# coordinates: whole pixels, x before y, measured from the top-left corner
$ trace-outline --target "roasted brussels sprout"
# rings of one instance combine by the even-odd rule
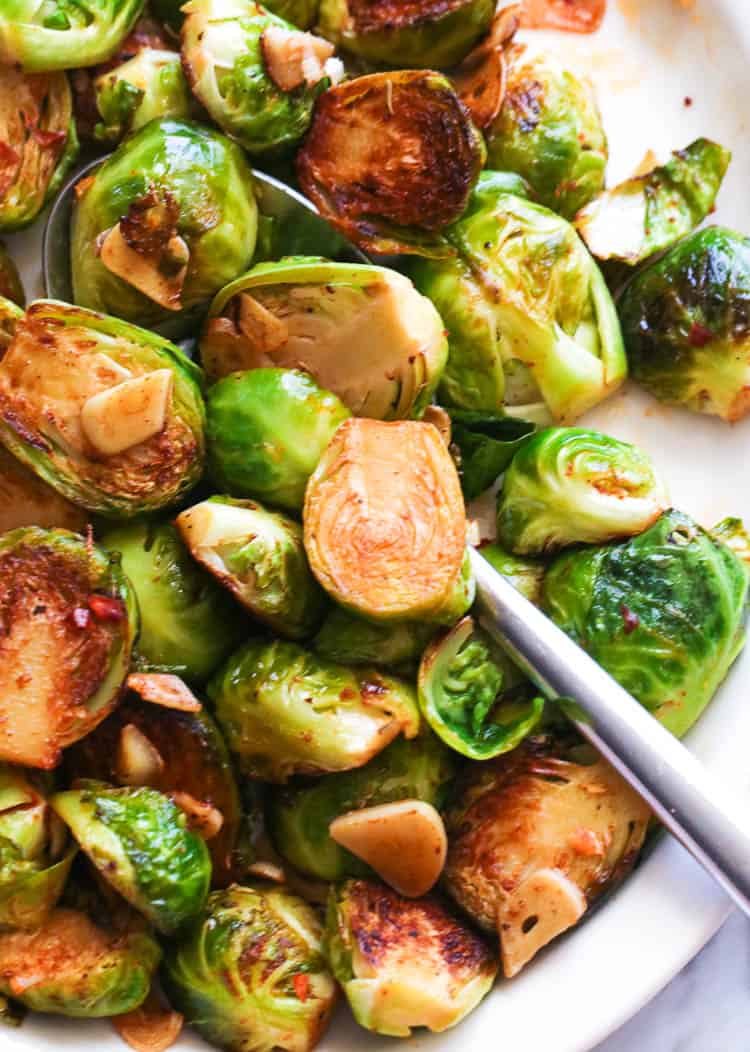
[[[686,235],[710,213],[731,157],[729,151],[708,139],[698,139],[683,150],[674,152],[669,162],[645,174],[629,179],[590,201],[576,216],[575,225],[593,255],[600,260],[610,260],[631,265],[638,264],[653,254],[667,249]]]
[[[257,210],[250,169],[239,147],[214,131],[188,122],[168,119],[152,121],[125,141],[91,177],[81,183],[73,217],[71,240],[71,268],[75,302],[150,327],[169,322],[176,335],[191,327],[191,313],[206,307],[215,293],[247,268],[256,246]]]
[[[587,746],[550,736],[527,739],[518,749],[490,762],[468,765],[458,787],[456,801],[446,815],[449,846],[443,884],[463,909],[483,928],[498,932],[505,976],[514,976],[545,944],[578,921],[591,901],[624,875],[637,858],[649,821],[649,808],[612,767]]]
[[[310,570],[305,552],[301,525],[285,516],[268,510],[251,501],[215,496],[182,512],[176,521],[182,537],[194,558],[228,588],[251,613],[283,636],[294,639],[310,636],[318,626],[323,616],[325,596]]]
[[[453,409],[448,411],[451,427],[451,439],[450,448],[458,466],[462,489],[466,500],[474,500],[493,484],[508,465],[517,451],[535,429],[535,423],[517,419],[499,412]]]
[[[32,931],[14,931],[0,934],[0,992],[15,999],[34,1011],[81,1018],[107,1017],[130,1011],[142,1003],[148,994],[152,978],[161,956],[158,944],[148,932],[139,927],[129,931],[107,930],[96,925],[84,912],[60,907],[52,912],[42,928]]]
[[[527,599],[536,605],[540,605],[542,583],[546,568],[545,564],[540,560],[523,558],[508,552],[496,543],[489,543],[480,545],[479,551],[481,555],[521,593]]]
[[[263,5],[267,10],[291,23],[299,29],[308,29],[316,22],[320,0],[271,0]]]
[[[185,118],[190,116],[191,106],[188,86],[183,73],[179,53],[148,48],[141,49],[136,56],[99,76],[94,83],[96,105],[101,119],[94,129],[94,137],[101,142],[117,142],[126,135],[136,131],[155,118]]]
[[[139,520],[109,529],[100,539],[104,547],[119,554],[122,567],[132,585],[139,603],[141,626],[137,649],[141,663],[157,669],[175,672],[190,682],[203,682],[241,641],[246,632],[236,604],[191,558],[175,526],[168,522]]]
[[[411,253],[444,256],[451,250],[440,242],[439,233],[462,214],[485,158],[483,140],[446,77],[433,71],[408,70],[363,76],[328,90],[318,99],[311,129],[297,157],[297,171],[302,188],[325,218],[360,248],[381,253]]]
[[[112,787],[102,783],[91,782],[79,789],[71,789],[56,794],[49,800],[56,813],[66,822],[80,846],[108,882],[162,933],[171,934],[201,909],[208,893],[211,875],[210,855],[203,840],[188,829],[185,814],[170,798],[159,791],[144,787]]]
[[[378,623],[360,618],[340,607],[333,607],[326,616],[312,644],[317,653],[330,660],[347,664],[370,664],[387,667],[398,666],[419,660],[425,648],[436,630],[434,625],[420,622]]]
[[[252,497],[295,512],[301,509],[307,482],[336,429],[350,414],[338,397],[318,386],[307,374],[297,370],[264,368],[232,374],[213,386],[207,396],[207,423],[209,472],[217,486],[239,496]]]
[[[289,1052],[311,1052],[325,1029],[336,998],[336,987],[321,952],[322,929],[315,910],[296,895],[270,887],[235,886],[211,895],[202,914],[167,952],[162,976],[170,1001],[207,1040],[230,1052],[279,1049]]]
[[[14,262],[3,243],[0,241],[0,298],[10,301],[20,307],[25,306],[25,294],[21,280]]]
[[[406,899],[379,882],[352,879],[332,890],[328,908],[324,949],[334,975],[341,984],[357,1022],[369,1030],[389,1036],[410,1037],[413,1027],[426,1027],[437,1033],[455,1025],[475,1008],[492,987],[497,971],[497,961],[482,938],[456,919],[435,899]]]
[[[591,85],[565,69],[551,54],[515,43],[505,51],[507,77],[504,99],[499,114],[486,131],[489,168],[517,172],[529,183],[538,201],[569,220],[604,188],[605,169],[608,157],[607,142]]]
[[[630,368],[634,379],[662,402],[717,416],[734,423],[750,411],[750,239],[718,226],[700,230],[670,250],[665,256],[638,272],[625,289],[619,307]]]
[[[399,419],[420,415],[431,400],[448,356],[442,320],[430,301],[418,293],[404,275],[382,267],[340,263],[310,258],[298,258],[261,264],[223,290],[213,302],[201,342],[201,359],[209,376],[216,379],[238,370],[269,366],[299,368],[309,373],[321,386],[335,393],[354,414],[377,419]]]
[[[86,513],[65,499],[26,468],[1,446],[0,449],[0,534],[25,526],[37,526],[45,528],[58,527],[81,533],[85,530],[87,519]]]
[[[111,58],[134,25],[143,7],[143,0],[44,0],[4,0],[0,16],[0,63],[23,68],[26,72],[46,72],[95,65]]]
[[[25,74],[15,65],[0,65],[0,231],[14,231],[31,223],[58,189],[76,158],[78,150],[70,87],[65,73]],[[2,54],[5,15],[0,11],[0,63]],[[0,293],[16,301],[18,289],[14,281],[9,293],[0,288]]]
[[[410,742],[399,737],[365,765],[356,769],[293,784],[270,796],[268,804],[268,825],[276,847],[283,857],[301,872],[326,881],[338,880],[351,876],[366,876],[371,872],[367,866],[331,838],[329,828],[332,821],[348,812],[400,800],[415,799],[440,807],[444,801],[448,784],[454,773],[452,754],[426,729]]]
[[[529,420],[570,423],[609,395],[625,378],[626,362],[617,314],[601,273],[570,224],[547,209],[504,190],[491,173],[481,180],[464,216],[450,228],[449,235],[460,256],[450,260],[418,260],[410,271],[417,287],[433,300],[448,330],[449,358],[440,389],[441,403],[469,410],[506,410],[509,414]]]
[[[532,555],[579,543],[596,544],[641,533],[650,526],[669,506],[666,489],[649,456],[634,446],[598,432],[579,428],[548,428],[537,433],[527,440],[514,457],[504,477],[498,501],[497,520],[498,540],[516,555]]]
[[[171,504],[195,484],[203,471],[204,411],[199,384],[201,371],[176,347],[156,335],[113,318],[53,301],[38,301],[29,307],[0,363],[0,439],[13,454],[63,496],[94,512],[125,517]]]
[[[317,774],[361,767],[402,732],[407,739],[415,736],[419,728],[419,715],[413,688],[405,682],[368,668],[352,669],[324,660],[291,642],[250,642],[234,654],[209,684],[208,694],[214,704],[216,718],[244,774],[281,784],[294,774]]]
[[[340,425],[307,485],[304,512],[304,540],[310,564],[319,581],[338,603],[359,615],[377,621],[422,620],[449,624],[465,613],[473,601],[474,583],[466,553],[466,524],[463,501],[455,467],[437,429],[430,424],[410,421],[386,423],[365,419],[351,419]]]
[[[61,750],[92,730],[114,706],[127,673],[133,640],[137,632],[137,613],[134,596],[122,572],[99,547],[68,531],[29,527],[4,533],[0,538],[0,620],[3,625],[3,645],[0,654],[0,760],[32,767],[53,768],[59,760]]]
[[[626,542],[605,547],[576,550],[558,556],[546,572],[543,587],[543,607],[552,619],[674,734],[681,737],[702,713],[746,641],[743,623],[748,590],[748,570],[732,550],[680,512],[670,511],[661,516],[649,529]]]

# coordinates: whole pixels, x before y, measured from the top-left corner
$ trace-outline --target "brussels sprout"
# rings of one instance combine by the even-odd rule
[[[237,651],[209,684],[208,693],[215,706],[215,715],[243,772],[251,777],[283,783],[293,774],[314,774],[344,770],[362,766],[402,732],[407,739],[415,736],[419,728],[419,715],[413,689],[407,683],[369,668],[352,669],[325,660],[290,642],[250,642]]]
[[[626,363],[617,314],[601,273],[570,224],[547,209],[495,186],[491,174],[472,198],[464,216],[448,232],[459,252],[457,260],[419,260],[410,271],[417,287],[433,300],[448,330],[449,358],[440,389],[440,403],[464,409],[496,411],[504,406],[507,413],[528,420],[569,423],[608,396],[625,379]]]
[[[741,519],[733,517],[729,517],[720,522],[710,530],[711,537],[720,541],[730,548],[740,560],[750,565],[750,537]]]
[[[0,299],[9,300],[20,307],[25,306],[25,292],[17,269],[14,262],[3,243],[0,241]]]
[[[318,15],[319,0],[271,0],[263,5],[267,10],[291,23],[301,29],[307,29],[314,25]]]
[[[649,808],[616,772],[588,746],[576,745],[576,741],[548,736],[527,739],[517,750],[481,765],[469,764],[457,788],[456,801],[445,817],[450,846],[443,876],[445,887],[461,907],[483,928],[498,932],[505,976],[514,976],[541,947],[580,919],[590,902],[624,875],[635,861],[649,822]]]
[[[27,469],[1,446],[0,449],[0,534],[26,526],[36,526],[46,528],[59,527],[78,533],[84,532],[87,521],[86,513],[69,502]]]
[[[437,1033],[457,1024],[475,1008],[492,987],[497,971],[497,961],[481,937],[453,917],[438,901],[428,898],[415,900],[402,897],[383,884],[364,880],[351,880],[332,890],[327,915],[324,949],[335,977],[341,984],[357,1022],[369,1030],[389,1036],[410,1037],[413,1027],[426,1027]]]
[[[653,254],[667,249],[686,235],[711,212],[731,157],[730,152],[708,139],[698,139],[683,150],[674,152],[670,161],[645,174],[628,180],[597,196],[577,214],[574,225],[594,256],[601,260],[611,260],[630,265],[638,264]]]
[[[191,313],[205,308],[214,294],[246,269],[256,248],[257,210],[250,169],[239,147],[214,131],[188,122],[167,119],[152,121],[125,141],[90,178],[81,184],[72,222],[71,268],[75,302],[150,327],[169,322],[176,335],[191,328]]]
[[[31,527],[11,531],[0,536],[0,616],[3,626],[3,643],[0,655],[0,760],[32,767],[53,768],[59,760],[60,750],[91,731],[115,705],[128,669],[133,639],[137,632],[137,613],[134,596],[120,568],[99,548],[67,530],[47,530]]]
[[[410,742],[400,737],[362,767],[286,787],[269,797],[268,826],[276,847],[285,859],[302,872],[326,881],[339,880],[349,876],[367,876],[372,871],[358,859],[335,842],[328,833],[331,822],[348,812],[404,799],[419,800],[441,807],[454,770],[452,755],[427,729]]]
[[[391,667],[418,661],[435,631],[435,625],[418,621],[395,623],[378,623],[362,619],[339,607],[333,607],[326,616],[312,644],[317,653],[330,660],[347,664],[371,664],[379,666]]]
[[[84,309],[52,301],[38,301],[29,307],[0,363],[0,439],[16,457],[62,495],[87,509],[107,515],[129,516],[171,504],[196,483],[203,471],[204,411],[199,385],[200,371],[178,348],[152,333]]]
[[[78,153],[78,143],[73,116],[72,96],[67,76],[63,73],[41,74],[23,74],[16,65],[0,65],[0,231],[18,230],[33,222],[64,180]],[[0,63],[3,49],[4,15],[0,12]],[[12,299],[17,300],[18,286],[14,280],[9,293],[0,291]],[[4,258],[2,270],[7,267]]]
[[[481,35],[489,28],[495,9],[494,0],[418,0],[408,3],[396,2],[383,3],[378,0],[321,0],[318,19],[321,33],[342,48],[371,62],[412,69],[417,67],[433,69],[447,68],[461,61]]]
[[[179,52],[143,48],[135,57],[100,75],[94,83],[96,105],[101,118],[94,131],[94,137],[101,142],[117,142],[129,133],[134,132],[155,118],[189,118],[191,107],[189,91],[182,69]]]
[[[138,520],[109,529],[100,539],[104,547],[119,553],[123,569],[131,582],[138,599],[141,616],[141,629],[138,642],[138,655],[142,662],[157,669],[174,671],[190,682],[204,682],[245,636],[245,626],[235,603],[191,558],[176,528],[169,522]]]
[[[0,934],[0,993],[13,997],[32,1010],[80,1018],[108,1017],[130,1011],[142,1003],[149,991],[152,977],[161,956],[159,946],[150,934],[139,928],[130,931],[106,930],[93,923],[85,913],[60,907],[52,912],[41,929],[33,931],[19,931]]]
[[[451,424],[451,450],[457,463],[463,493],[466,500],[473,500],[493,484],[508,465],[517,451],[535,429],[535,424],[496,412],[453,409],[448,411]]]
[[[527,599],[538,606],[541,599],[541,589],[546,567],[544,563],[538,560],[523,558],[506,551],[499,545],[494,543],[480,545],[479,550],[481,555],[501,574]]]
[[[746,641],[743,624],[748,588],[748,570],[730,549],[678,511],[671,511],[661,516],[651,528],[626,542],[605,547],[576,550],[558,556],[546,572],[542,592],[543,606],[552,619],[674,734],[681,737],[702,713]]]
[[[70,828],[76,840],[108,882],[161,932],[171,934],[201,909],[208,893],[211,874],[210,858],[207,847],[201,838],[187,829],[185,815],[176,804],[161,792],[145,787],[114,788],[103,783],[90,782],[84,788],[67,790],[56,794],[50,800],[51,806]]]
[[[367,75],[326,90],[317,102],[311,129],[296,159],[299,184],[321,213],[340,233],[367,251],[382,253],[410,253],[444,256],[452,251],[439,240],[439,232],[462,214],[486,156],[482,138],[446,77],[433,71],[410,70]]]
[[[0,16],[0,63],[10,66],[18,66],[29,72],[46,72],[95,65],[112,57],[135,23],[143,7],[143,0],[44,0],[4,0]]]
[[[665,256],[638,272],[625,289],[619,307],[630,368],[634,379],[662,402],[718,416],[732,423],[750,411],[750,239],[718,226],[700,230],[670,250]]]
[[[519,555],[542,554],[574,543],[600,544],[613,539],[635,535],[647,529],[669,506],[666,489],[649,456],[634,446],[598,432],[579,428],[548,428],[537,433],[527,440],[514,457],[504,477],[498,500],[497,519],[498,539],[510,551]]]
[[[183,538],[194,558],[229,589],[252,614],[283,636],[294,639],[311,635],[322,619],[326,597],[310,570],[305,553],[301,526],[285,516],[270,511],[251,501],[215,496],[182,512],[176,521]]]
[[[311,568],[325,589],[340,604],[363,617],[376,621],[423,620],[451,624],[471,606],[475,585],[466,554],[466,524],[463,500],[455,467],[437,429],[432,424],[410,421],[386,423],[365,419],[349,419],[338,428],[307,485],[304,512],[304,540]]]
[[[213,386],[207,396],[207,423],[209,471],[217,486],[239,496],[249,496],[295,512],[301,509],[307,482],[332,436],[341,422],[351,415],[336,395],[322,389],[306,374],[297,370],[264,368],[231,374]]]
[[[429,299],[418,294],[405,276],[382,267],[331,262],[310,258],[299,258],[261,264],[223,290],[213,302],[201,343],[201,359],[209,376],[216,379],[238,370],[269,366],[299,368],[309,373],[321,386],[335,393],[354,414],[377,419],[397,419],[420,415],[431,400],[448,356],[442,321]]]
[[[549,53],[514,44],[505,51],[507,78],[504,99],[498,115],[486,132],[489,168],[517,172],[527,180],[539,202],[566,218],[571,218],[604,188],[605,169],[608,155],[606,138],[591,86],[568,71]]]

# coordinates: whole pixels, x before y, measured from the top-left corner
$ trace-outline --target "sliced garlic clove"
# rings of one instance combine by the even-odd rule
[[[218,834],[224,823],[224,818],[222,812],[208,802],[199,800],[188,793],[181,791],[175,791],[170,794],[173,801],[187,816],[189,828],[204,840],[210,840]]]
[[[81,411],[81,426],[86,438],[97,451],[104,455],[114,455],[149,439],[163,430],[172,396],[173,376],[171,369],[159,369],[137,378],[116,385],[90,397],[84,404]]]
[[[159,258],[143,255],[126,242],[118,223],[106,235],[101,242],[100,257],[102,263],[109,271],[128,283],[164,309],[178,311],[182,309],[182,290],[184,285],[190,253],[187,243],[179,235],[171,238],[167,246],[172,266],[168,268],[161,267]]]
[[[548,943],[580,920],[587,908],[586,898],[580,888],[558,869],[540,869],[521,882],[512,894],[505,899],[499,908],[497,923],[504,973],[507,978],[512,978]]]
[[[159,777],[165,766],[162,756],[150,740],[133,724],[127,724],[120,733],[115,770],[119,781],[125,785],[136,786],[150,785]]]
[[[238,327],[250,343],[247,368],[253,367],[258,353],[270,353],[288,342],[289,334],[287,325],[279,318],[248,293],[240,293],[239,298]]]
[[[202,705],[185,683],[176,675],[165,673],[132,673],[127,677],[126,686],[137,694],[145,701],[179,711],[193,713],[201,711]]]

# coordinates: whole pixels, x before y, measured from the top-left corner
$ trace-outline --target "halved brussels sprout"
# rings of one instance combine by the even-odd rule
[[[26,526],[37,526],[45,528],[58,527],[81,533],[85,530],[87,519],[86,513],[68,501],[26,468],[4,448],[0,446],[0,534]]]
[[[153,120],[124,142],[93,175],[80,184],[71,233],[71,272],[76,303],[150,327],[169,322],[176,334],[190,329],[192,313],[206,307],[215,293],[247,268],[254,252],[257,229],[257,208],[250,169],[239,146],[212,130],[187,121]]]
[[[576,228],[594,256],[601,260],[611,260],[631,265],[638,264],[653,254],[667,249],[686,235],[710,213],[731,158],[730,151],[707,139],[698,139],[683,150],[674,152],[669,162],[645,174],[627,180],[590,201],[575,217]]]
[[[311,568],[325,589],[340,604],[359,615],[377,621],[425,619],[434,623],[453,623],[473,602],[474,584],[466,554],[466,518],[457,472],[438,430],[431,424],[411,421],[386,423],[365,419],[349,419],[338,428],[307,485],[304,512],[304,540]]]
[[[399,737],[361,768],[290,785],[269,797],[267,818],[269,830],[279,853],[301,872],[326,881],[338,880],[352,876],[368,876],[371,872],[367,866],[331,838],[329,828],[332,821],[348,812],[405,799],[420,800],[439,808],[443,804],[448,786],[455,770],[452,754],[426,729],[411,741]]]
[[[136,56],[97,77],[94,83],[96,105],[101,119],[94,129],[94,137],[101,142],[117,142],[126,135],[136,131],[153,119],[190,117],[191,105],[188,86],[183,72],[179,53],[145,47]]]
[[[601,273],[570,224],[547,209],[507,191],[489,174],[481,180],[464,216],[447,233],[460,255],[452,260],[418,260],[410,271],[416,286],[433,300],[448,330],[449,357],[440,388],[441,403],[469,410],[505,410],[511,415],[534,421],[569,423],[604,399],[624,381],[627,366],[617,314]]]
[[[20,307],[25,306],[25,292],[16,266],[4,244],[0,241],[0,299],[9,300]]]
[[[549,736],[529,739],[511,753],[486,763],[468,765],[459,785],[456,799],[445,818],[450,844],[444,875],[445,889],[481,927],[498,933],[506,977],[514,976],[541,947],[581,918],[589,903],[624,875],[635,862],[651,817],[647,806],[610,765],[587,746]]]
[[[42,928],[32,931],[17,931],[0,934],[0,992],[35,1011],[79,1018],[103,1018],[130,1011],[142,1003],[148,994],[152,978],[161,956],[159,945],[148,932],[138,927],[130,931],[108,930],[98,926],[84,912],[60,907],[52,912]]]
[[[533,422],[516,419],[501,412],[452,409],[448,413],[451,425],[451,439],[450,448],[458,467],[462,490],[467,501],[475,499],[493,484],[508,465],[517,451],[535,429]]]
[[[200,389],[200,370],[176,347],[152,333],[98,313],[52,301],[36,301],[18,324],[12,343],[0,361],[0,439],[16,457],[62,495],[87,509],[107,515],[128,516],[170,505],[197,482],[202,472],[204,444],[204,409]]]
[[[429,300],[417,293],[410,281],[400,273],[382,267],[331,262],[303,257],[260,264],[223,290],[213,302],[201,342],[201,360],[210,378],[217,379],[235,371],[267,366],[297,368],[309,373],[320,385],[336,394],[355,415],[378,419],[399,419],[420,415],[431,400],[448,356],[442,320]]]
[[[123,570],[131,582],[139,603],[141,626],[137,648],[140,662],[159,670],[175,672],[190,682],[204,682],[244,637],[246,629],[236,604],[191,558],[174,525],[164,521],[140,520],[116,526],[103,534],[100,540],[104,547],[119,554]]]
[[[549,428],[536,433],[526,441],[514,457],[504,477],[498,500],[497,517],[498,540],[516,555],[540,554],[573,544],[601,544],[607,541],[642,533],[670,506],[666,488],[648,455],[634,446],[598,432],[579,428]]]
[[[351,880],[332,890],[328,908],[324,949],[334,975],[341,984],[357,1022],[367,1029],[387,1036],[410,1037],[414,1027],[425,1027],[437,1033],[456,1025],[475,1008],[492,987],[499,964],[482,938],[455,918],[436,899],[406,899],[384,885],[373,881]]]
[[[134,25],[143,7],[143,0],[43,0],[4,0],[0,16],[0,63],[21,67],[28,72],[46,72],[95,65],[111,58]]]
[[[162,976],[170,1001],[205,1039],[230,1052],[282,1049],[286,1052],[311,1052],[323,1033],[336,1000],[336,987],[321,952],[322,929],[316,911],[296,895],[271,887],[236,886],[211,894],[204,910],[180,939],[171,945],[165,959]]]
[[[722,227],[707,227],[695,233],[637,273],[626,288],[618,305],[632,377],[660,401],[716,416],[733,423],[750,412],[750,239]]]
[[[411,253],[443,256],[451,252],[439,239],[440,232],[462,214],[485,158],[484,142],[446,77],[433,71],[409,70],[365,75],[325,91],[316,104],[312,127],[297,157],[297,171],[302,188],[328,222],[361,248],[380,253]]]
[[[607,143],[596,101],[590,84],[563,67],[551,54],[523,45],[514,44],[505,51],[507,75],[505,95],[499,114],[486,131],[488,162],[491,168],[516,172],[526,179],[541,204],[570,219],[604,188],[605,170],[608,157]]]
[[[272,512],[251,501],[215,496],[182,512],[175,520],[184,540],[194,558],[229,589],[252,614],[283,636],[294,639],[310,636],[321,622],[325,605],[325,596],[310,570],[304,548],[302,529],[298,523],[279,513]]]
[[[558,556],[546,572],[543,587],[543,607],[552,619],[674,734],[682,737],[701,714],[745,644],[744,618],[748,591],[748,569],[732,551],[681,512],[671,511],[661,516],[651,528],[626,542],[605,547],[576,550]]]
[[[313,647],[322,657],[346,664],[370,664],[387,667],[402,665],[417,661],[435,632],[435,625],[421,622],[378,623],[360,618],[340,607],[333,607],[326,616],[312,643]]]
[[[307,482],[336,429],[350,414],[338,397],[320,387],[306,374],[297,370],[264,368],[234,373],[220,381],[209,390],[207,398],[207,425],[209,472],[217,486],[236,495],[254,498],[294,511],[301,509]]]
[[[234,654],[209,684],[208,693],[215,706],[215,716],[242,771],[248,776],[282,784],[293,774],[317,774],[361,767],[402,732],[407,739],[415,736],[419,728],[419,715],[413,688],[404,681],[369,668],[352,669],[325,660],[290,642],[250,642]]]
[[[58,763],[61,750],[91,731],[114,708],[127,673],[133,640],[137,633],[137,611],[133,592],[119,567],[97,546],[66,530],[47,530],[32,527],[10,531],[0,536],[0,619],[3,625],[3,644],[0,653],[0,759],[32,767],[51,768]]]
[[[37,74],[23,74],[17,65],[0,65],[0,231],[17,230],[32,223],[63,182],[78,153],[78,147],[70,86],[65,73]],[[0,63],[2,56],[5,15],[0,11]]]
[[[495,7],[494,0],[415,0],[407,2],[374,0],[322,0],[318,17],[320,32],[342,48],[371,62],[412,69],[416,68],[443,69],[458,63],[490,25]]]
[[[50,802],[56,813],[66,822],[80,846],[108,882],[162,933],[172,934],[202,908],[209,890],[211,875],[210,855],[203,840],[188,829],[185,814],[167,795],[147,787],[112,787],[102,783],[89,782],[84,788],[67,790],[54,795]]]
[[[508,552],[497,543],[481,544],[478,550],[482,556],[520,592],[527,599],[536,605],[540,605],[542,583],[546,568],[545,563],[539,560],[523,558]]]

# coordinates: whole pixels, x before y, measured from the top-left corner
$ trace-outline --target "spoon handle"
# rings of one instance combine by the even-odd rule
[[[548,698],[571,698],[581,716],[568,712],[581,734],[592,743],[648,803],[665,827],[678,839],[744,912],[750,916],[750,834],[737,812],[738,805],[710,775],[700,762],[584,651],[520,593],[474,549],[470,551],[477,584],[477,603],[483,627],[496,638]]]

